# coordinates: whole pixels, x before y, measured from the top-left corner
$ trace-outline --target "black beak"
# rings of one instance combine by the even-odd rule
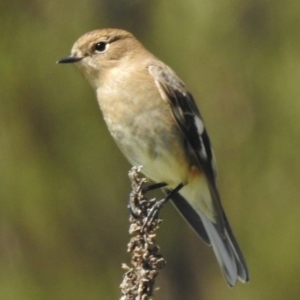
[[[56,63],[74,63],[79,61],[83,59],[83,57],[69,56],[64,58],[63,58],[57,61]]]

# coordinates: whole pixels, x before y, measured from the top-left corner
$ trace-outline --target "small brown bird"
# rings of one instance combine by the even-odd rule
[[[71,55],[58,61],[58,63],[75,63],[83,73],[95,90],[100,107],[110,132],[122,152],[133,166],[143,166],[142,170],[145,175],[164,188],[165,192],[171,195],[173,203],[183,216],[206,243],[212,246],[218,261],[229,285],[234,286],[238,279],[243,282],[247,282],[249,278],[247,267],[243,256],[233,234],[221,204],[216,182],[216,170],[215,161],[209,138],[199,111],[193,98],[184,84],[171,69],[147,50],[143,46],[131,33],[117,29],[104,29],[93,31],[85,34],[76,41],[71,51]]]

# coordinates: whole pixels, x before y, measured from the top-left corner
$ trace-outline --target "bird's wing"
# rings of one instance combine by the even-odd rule
[[[214,209],[215,220],[213,221],[200,212],[195,210],[187,200],[179,194],[175,194],[172,200],[176,207],[205,242],[212,246],[221,267],[230,286],[234,286],[238,278],[243,282],[249,281],[249,275],[244,258],[234,237],[226,216],[221,204],[216,182],[216,174],[215,161],[209,138],[199,111],[192,96],[187,90],[184,84],[171,69],[164,65],[154,63],[148,68],[163,99],[169,103],[174,117],[185,139],[185,147],[193,163],[198,165],[205,176],[207,184],[209,188]]]
[[[192,159],[198,166],[205,175],[210,191],[215,211],[216,221],[217,226],[221,234],[224,235],[224,212],[222,208],[219,195],[216,184],[216,173],[215,160],[210,141],[201,116],[200,113],[192,96],[187,90],[185,85],[170,68],[164,65],[156,64],[151,64],[148,68],[149,72],[152,76],[161,95],[165,100],[169,102],[172,112],[177,123],[187,142],[187,151]]]

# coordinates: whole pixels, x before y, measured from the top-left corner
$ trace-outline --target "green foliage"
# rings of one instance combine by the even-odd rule
[[[162,215],[165,219],[159,242],[168,264],[159,277],[158,284],[161,288],[154,299],[257,299],[299,299],[298,283],[300,238],[298,233],[300,204],[299,193],[300,164],[298,155],[300,124],[300,77],[299,0],[273,1],[202,1],[190,0],[138,1],[121,0],[62,2],[57,0],[40,2],[27,0],[16,2],[3,1],[0,5],[0,61],[2,94],[0,106],[0,299],[64,299],[118,299],[121,279],[121,264],[129,259],[126,253],[128,212],[126,208],[130,186],[127,176],[129,165],[122,156],[106,130],[92,90],[74,67],[54,64],[56,60],[68,54],[73,42],[86,31],[104,27],[122,27],[131,31],[153,52],[171,66],[186,83],[199,104],[213,142],[219,167],[219,183],[225,208],[249,265],[251,280],[247,285],[240,284],[232,290],[227,287],[211,251],[204,246],[171,207],[164,207]]]

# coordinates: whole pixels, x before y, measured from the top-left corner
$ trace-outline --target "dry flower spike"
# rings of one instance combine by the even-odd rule
[[[122,282],[120,286],[122,294],[121,300],[150,300],[155,289],[155,279],[159,273],[159,270],[163,268],[166,263],[159,251],[160,249],[155,240],[156,235],[155,231],[159,228],[159,224],[163,221],[156,215],[149,219],[148,215],[151,209],[156,202],[155,199],[148,200],[143,193],[143,186],[147,180],[139,177],[140,168],[133,167],[128,174],[132,184],[132,190],[129,201],[130,205],[131,215],[129,220],[130,224],[129,233],[134,235],[128,244],[128,252],[131,252],[131,263],[132,267],[123,264],[122,269],[126,271]]]

